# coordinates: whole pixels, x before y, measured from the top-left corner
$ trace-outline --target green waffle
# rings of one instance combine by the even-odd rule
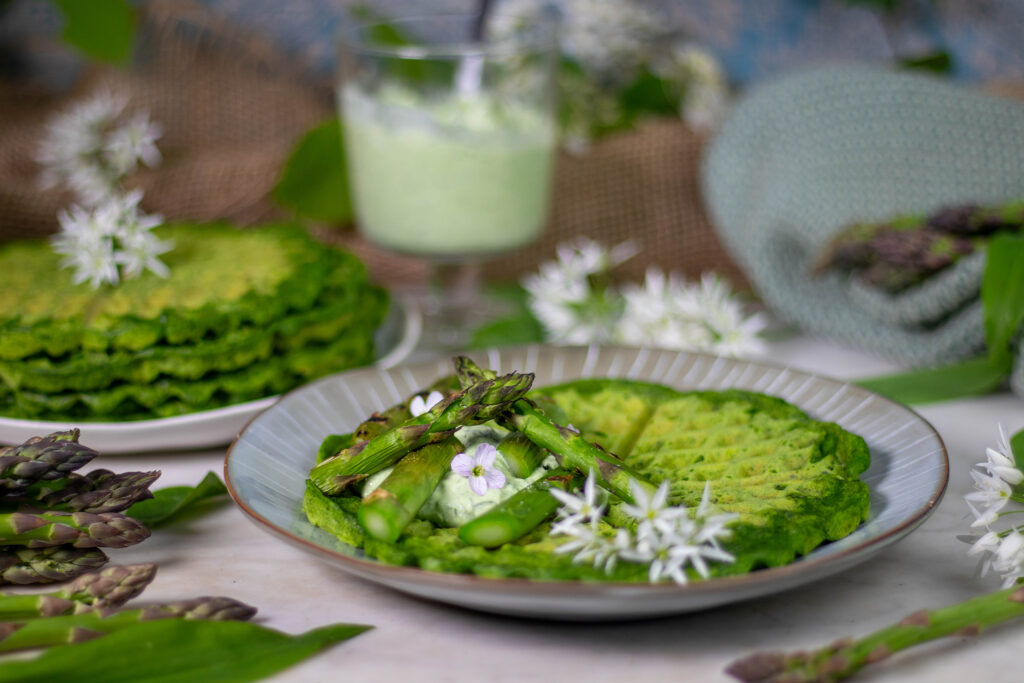
[[[583,380],[544,389],[587,438],[606,445],[653,482],[669,481],[671,502],[695,507],[699,502],[706,482],[711,483],[712,503],[722,511],[739,514],[728,548],[739,558],[736,564],[722,566],[729,573],[785,564],[828,540],[836,540],[850,534],[867,516],[869,497],[867,486],[858,478],[871,462],[865,441],[833,423],[817,421],[781,399],[744,391],[680,393],[661,386],[616,380]]]
[[[9,391],[0,397],[0,415],[29,419],[69,419],[99,421],[119,421],[157,417],[165,417],[215,408],[274,395],[291,389],[313,378],[353,367],[369,364],[373,359],[372,331],[380,319],[367,317],[353,328],[354,333],[343,336],[327,344],[307,345],[276,355],[233,372],[214,373],[200,379],[190,381],[166,376],[149,383],[124,383],[93,392],[71,392],[48,394],[26,391]]]
[[[279,393],[320,375],[372,362],[374,332],[387,310],[387,294],[367,282],[366,269],[354,256],[316,243],[298,226],[281,224],[243,230],[220,224],[206,225],[182,224],[158,229],[160,237],[176,244],[164,258],[172,273],[166,280],[151,274],[98,290],[71,283],[70,271],[59,269],[59,256],[44,242],[21,242],[0,248],[0,364],[0,415],[39,419],[122,420],[167,416],[209,409]]]
[[[869,490],[858,477],[869,465],[870,455],[864,440],[832,423],[816,421],[781,399],[743,391],[679,392],[663,386],[612,379],[589,379],[534,391],[551,398],[585,437],[618,454],[653,482],[669,481],[671,503],[698,506],[706,482],[710,482],[713,511],[738,513],[730,538],[722,545],[737,558],[734,563],[714,563],[709,567],[713,576],[741,574],[758,568],[785,565],[826,541],[848,536],[868,515]],[[440,528],[420,519],[410,524],[396,544],[383,543],[364,536],[355,519],[359,498],[330,498],[308,485],[302,506],[310,520],[380,561],[437,571],[542,580],[647,581],[647,566],[619,561],[611,574],[555,551],[565,538],[550,536],[547,522],[517,541],[494,549],[465,545],[458,537],[456,529]],[[607,518],[613,523],[625,517],[613,507]]]
[[[158,344],[186,344],[221,334],[246,324],[262,327],[292,312],[309,309],[321,293],[325,281],[340,273],[357,282],[365,281],[365,268],[354,256],[322,246],[297,226],[282,224],[244,230],[221,224],[179,224],[156,229],[160,238],[173,240],[175,248],[163,257],[172,274],[165,279],[149,274],[98,290],[72,283],[70,270],[60,268],[61,257],[45,242],[19,242],[0,247],[0,359],[15,360],[39,354],[57,357],[84,351],[140,351]]]
[[[11,389],[43,393],[58,393],[70,391],[93,391],[121,382],[148,383],[161,376],[196,380],[212,372],[233,371],[267,358],[273,353],[299,348],[310,343],[322,343],[346,334],[360,319],[359,311],[364,307],[378,305],[368,288],[352,286],[342,290],[327,290],[311,310],[293,313],[266,326],[244,325],[216,337],[184,345],[159,345],[138,351],[85,351],[57,360],[44,356],[15,360],[0,360],[0,380]],[[363,335],[373,334],[371,329],[357,329]]]

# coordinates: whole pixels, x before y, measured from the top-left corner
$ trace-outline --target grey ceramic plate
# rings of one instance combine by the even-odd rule
[[[534,346],[475,354],[476,360],[498,371],[535,371],[538,386],[584,377],[620,377],[661,383],[681,389],[742,388],[782,397],[819,419],[833,421],[867,439],[873,462],[863,477],[871,491],[870,518],[849,537],[823,546],[790,565],[686,585],[559,582],[483,578],[386,565],[363,557],[362,553],[308,523],[300,509],[305,480],[323,436],[351,431],[367,414],[400,401],[452,369],[448,360],[350,371],[318,380],[289,394],[246,426],[229,451],[224,468],[230,493],[246,513],[263,529],[347,572],[417,596],[496,613],[558,619],[610,619],[644,617],[696,610],[784,590],[853,567],[909,533],[929,515],[943,495],[949,473],[945,447],[933,428],[910,409],[858,387],[790,368],[692,353],[609,347],[574,348]]]
[[[0,444],[19,444],[33,436],[76,427],[82,428],[82,442],[104,454],[145,452],[150,451],[179,451],[224,445],[230,443],[248,421],[274,403],[278,397],[272,396],[256,400],[215,409],[166,418],[122,422],[42,421],[0,417]],[[375,335],[378,365],[389,368],[406,358],[418,341],[422,325],[420,312],[410,306],[395,300],[388,316]]]

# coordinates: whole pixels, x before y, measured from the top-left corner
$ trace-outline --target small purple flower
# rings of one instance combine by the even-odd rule
[[[451,468],[453,472],[468,479],[470,489],[477,495],[484,495],[489,488],[501,489],[506,483],[505,475],[493,466],[498,452],[493,444],[483,443],[476,448],[473,457],[463,452],[457,455],[452,459]]]

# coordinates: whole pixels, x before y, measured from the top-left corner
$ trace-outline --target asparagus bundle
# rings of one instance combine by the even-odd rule
[[[120,610],[125,603],[139,595],[155,576],[155,564],[116,566],[93,572],[108,560],[98,546],[122,547],[143,541],[150,533],[145,524],[121,512],[137,502],[154,496],[148,489],[159,472],[115,472],[99,469],[80,476],[73,471],[91,460],[97,453],[77,443],[78,429],[29,440],[20,446],[3,449],[0,459],[0,583],[28,584],[71,580],[56,591],[32,594],[0,593],[0,652],[78,643],[154,619],[248,620],[257,610],[227,597],[205,597],[173,603]]]
[[[339,495],[348,487],[393,464],[415,448],[445,440],[460,427],[489,421],[526,393],[533,381],[533,374],[512,373],[501,377],[490,378],[475,382],[417,417],[411,417],[398,425],[366,441],[360,442],[317,464],[310,473],[310,479],[320,490],[329,495]]]
[[[566,466],[573,467],[585,473],[593,471],[599,485],[629,503],[634,502],[631,486],[635,485],[653,494],[656,488],[617,457],[585,439],[569,427],[557,424],[540,409],[536,403],[528,399],[520,398],[496,416],[497,421],[508,429],[520,432],[537,445],[550,451]],[[482,369],[467,357],[461,356],[456,359],[458,375],[463,385],[478,382],[494,373]]]
[[[80,430],[74,429],[29,439],[21,445],[0,448],[0,583],[25,584],[65,581],[103,566],[109,559],[98,547],[126,547],[149,537],[149,531],[143,524],[120,513],[136,502],[151,497],[149,487],[158,476],[159,472],[131,472],[116,474],[107,470],[97,470],[81,476],[74,471],[92,461],[97,452],[79,443]]]
[[[989,237],[998,232],[1019,232],[1024,226],[1024,201],[997,207],[983,207],[971,204],[944,207],[928,215],[899,216],[887,221],[854,224],[841,231],[821,252],[812,267],[812,272],[819,273],[832,269],[856,273],[862,281],[888,292],[897,293],[920,283],[986,244]]]
[[[553,421],[535,402],[523,398],[532,381],[532,375],[510,374],[502,377],[481,368],[466,357],[456,358],[456,375],[446,377],[408,400],[368,418],[353,433],[328,436],[322,443],[309,482],[326,495],[338,495],[379,470],[394,464],[394,469],[378,487],[364,497],[358,508],[357,522],[371,538],[394,544],[445,475],[462,445],[452,436],[459,427],[494,420],[511,431],[498,445],[513,476],[523,478],[532,474],[551,450],[567,469],[556,471],[460,528],[460,536],[466,544],[494,547],[520,538],[555,513],[559,503],[550,493],[551,487],[570,488],[587,472],[594,471],[601,485],[626,501],[633,502],[632,485],[653,492],[655,488],[623,463],[620,459],[580,436],[577,432]],[[444,399],[422,415],[413,417],[408,407],[415,396],[423,397],[435,389],[448,393]]]

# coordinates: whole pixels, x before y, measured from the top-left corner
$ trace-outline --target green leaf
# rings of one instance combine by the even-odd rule
[[[940,50],[938,51],[913,57],[908,57],[898,60],[899,65],[906,69],[929,72],[935,74],[944,75],[951,74],[953,70],[953,61],[951,56],[947,51]]]
[[[140,681],[155,683],[214,681],[221,683],[241,683],[266,678],[336,643],[357,635],[372,627],[360,625],[334,624],[293,636],[247,622],[167,619],[140,623],[131,628],[84,643],[53,647],[34,660],[6,662],[0,669],[0,683],[39,681],[129,683]]]
[[[540,323],[531,315],[522,313],[522,315],[506,317],[481,326],[476,330],[470,343],[470,348],[478,348],[502,346],[542,342],[544,338],[544,333]]]
[[[135,20],[135,10],[124,0],[55,0],[56,5],[64,15],[64,26],[61,36],[62,40],[80,50],[88,56],[96,59],[117,63],[126,63],[131,55],[134,42]]]
[[[986,357],[982,357],[943,367],[931,368],[855,381],[857,385],[903,403],[928,403],[954,399],[966,396],[984,395],[1001,388],[1010,369],[1010,360],[996,361]]]
[[[396,47],[410,45],[413,41],[397,27],[371,6],[359,4],[350,7],[348,11],[350,15],[360,23],[368,27],[367,34],[367,42],[378,45]]]
[[[1022,430],[1010,437],[1009,443],[1016,466],[1019,469],[1024,470],[1024,430]]]
[[[470,344],[470,348],[481,348],[533,343],[544,341],[544,330],[541,324],[533,315],[528,306],[528,292],[517,284],[509,285],[492,285],[487,288],[488,297],[502,302],[511,309],[507,315],[482,325],[475,330]]]
[[[986,340],[990,357],[997,362],[1002,362],[1012,356],[1011,342],[1024,321],[1024,236],[1010,235],[999,235],[990,242],[987,248],[986,265],[981,284],[981,297],[984,313]]]
[[[228,494],[224,484],[214,472],[210,471],[197,486],[178,486],[168,487],[155,491],[153,498],[135,503],[125,513],[151,527],[159,526],[168,522],[204,501]]]
[[[343,149],[343,139],[341,126],[337,116],[309,130],[299,141],[286,163],[281,177],[273,191],[273,198],[282,206],[292,209],[301,216],[338,224],[347,223],[352,220],[352,209]]]
[[[671,116],[677,116],[679,112],[679,97],[675,95],[669,83],[647,71],[643,71],[636,80],[621,93],[620,102],[623,109],[630,117],[640,114]]]

